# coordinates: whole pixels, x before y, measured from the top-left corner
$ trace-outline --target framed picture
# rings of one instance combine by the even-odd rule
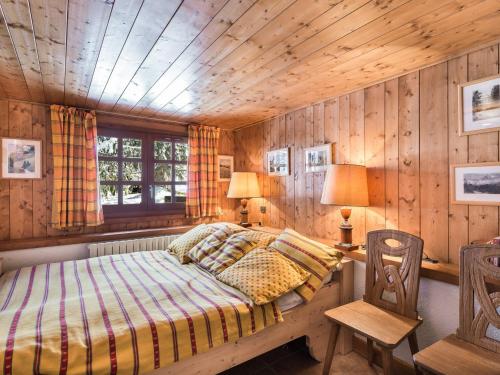
[[[466,164],[452,165],[450,174],[451,200],[453,204],[486,205],[500,205],[500,163],[486,163]]]
[[[328,165],[332,163],[332,143],[314,147],[307,148],[304,150],[305,170],[306,173],[311,172],[318,172],[325,171]]]
[[[290,155],[289,148],[278,149],[280,150],[267,151],[267,170],[269,176],[286,176],[290,174]]]
[[[1,172],[1,178],[8,179],[38,179],[42,177],[41,168],[42,170],[42,144],[41,140],[18,139],[8,138],[2,138],[1,141],[2,145]]]
[[[232,173],[233,173],[234,169],[234,157],[229,155],[218,155],[218,181],[230,181]]]
[[[459,108],[462,108],[462,114],[459,121],[459,135],[464,135],[487,132],[496,131],[500,130],[500,74],[499,76],[491,77],[465,83],[459,86]]]

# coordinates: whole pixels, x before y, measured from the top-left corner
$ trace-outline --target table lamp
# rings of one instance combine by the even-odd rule
[[[252,172],[233,172],[231,176],[230,182],[227,194],[227,198],[240,198],[241,202],[242,210],[240,211],[241,217],[239,225],[246,227],[250,227],[251,225],[248,221],[248,211],[247,209],[248,199],[261,197],[260,190],[256,173]]]
[[[341,210],[341,214],[344,220],[340,226],[341,236],[340,243],[336,244],[335,247],[342,250],[356,250],[360,245],[352,245],[352,226],[348,221],[351,214],[351,206],[356,206],[365,207],[369,205],[368,191],[366,166],[345,164],[334,164],[328,166],[323,187],[322,196],[320,202],[322,204],[342,206]]]

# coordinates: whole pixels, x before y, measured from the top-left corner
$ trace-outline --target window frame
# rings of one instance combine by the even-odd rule
[[[123,157],[123,141],[118,141],[117,153],[116,157],[103,156],[97,155],[98,161],[118,161],[118,178],[116,182],[110,181],[100,181],[100,185],[112,185],[117,186],[118,201],[118,205],[102,205],[105,218],[117,218],[138,217],[163,215],[173,215],[180,214],[185,212],[185,202],[175,202],[176,192],[175,187],[172,192],[172,203],[155,203],[154,190],[155,183],[154,178],[154,165],[158,162],[154,158],[154,151],[153,146],[155,140],[166,139],[171,140],[172,145],[171,160],[162,160],[160,163],[172,165],[172,180],[163,184],[172,186],[185,185],[187,191],[187,173],[186,176],[186,181],[175,181],[175,165],[186,165],[187,172],[187,160],[183,162],[175,160],[175,143],[182,143],[187,145],[188,141],[187,136],[180,135],[148,129],[123,129],[115,127],[108,127],[104,125],[98,127],[97,136],[113,137],[120,139],[128,138],[141,139],[142,143],[142,153],[141,158],[131,158]],[[142,162],[142,181],[125,181],[122,177],[123,170],[122,165],[123,162]],[[138,184],[142,185],[141,204],[123,204],[123,191],[121,187],[130,184]]]

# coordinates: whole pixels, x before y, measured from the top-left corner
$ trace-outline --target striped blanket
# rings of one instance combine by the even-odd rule
[[[4,275],[0,280],[0,363],[4,374],[135,374],[147,372],[249,335],[282,320],[281,312],[274,303],[263,306],[255,306],[242,294],[217,280],[193,264],[183,265],[163,250],[110,256],[27,267]]]

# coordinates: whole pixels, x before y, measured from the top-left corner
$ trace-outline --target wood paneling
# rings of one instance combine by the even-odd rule
[[[0,97],[21,100],[82,106],[118,113],[131,113],[221,126],[230,129],[257,122],[335,96],[342,95],[447,59],[462,52],[498,41],[500,13],[497,0],[173,0],[167,1],[135,0],[106,1],[100,0],[0,0]],[[305,184],[312,193],[313,213],[318,174]],[[274,180],[281,191],[285,179]]]
[[[354,163],[367,165],[370,190],[370,208],[354,208],[351,221],[354,226],[354,239],[359,243],[364,241],[366,231],[385,227],[403,230],[420,236],[425,240],[425,254],[444,262],[457,264],[459,247],[473,241],[488,239],[499,234],[499,207],[452,205],[449,199],[449,167],[451,163],[497,161],[499,156],[499,132],[458,137],[458,84],[465,81],[498,73],[499,48],[492,46],[385,82],[285,114],[286,125],[283,130],[278,117],[235,131],[235,143],[241,152],[236,154],[237,170],[246,171],[249,154],[260,153],[265,155],[272,143],[271,137],[287,137],[293,123],[293,139],[286,143],[291,146],[293,179],[288,178],[286,188],[285,223],[279,222],[278,227],[292,227],[302,233],[337,241],[340,235],[337,227],[341,220],[337,207],[319,205],[323,175],[305,173],[303,148],[312,145],[335,141],[335,163]],[[261,173],[262,180],[267,181],[264,165],[252,164],[252,170]],[[263,205],[271,199],[269,190],[263,190]],[[268,222],[269,212],[258,217],[261,222]],[[295,208],[293,218],[289,211],[292,204]],[[250,133],[258,138],[249,142]]]
[[[10,100],[0,100],[0,136],[42,140],[43,160],[42,178],[35,180],[0,179],[0,241],[25,240],[36,238],[41,239],[70,234],[103,233],[114,231],[134,230],[196,224],[198,220],[189,220],[180,215],[163,215],[156,213],[150,217],[142,218],[123,218],[105,219],[105,223],[99,227],[79,228],[63,231],[53,229],[50,224],[52,200],[53,175],[52,148],[49,108],[45,105],[27,103]],[[157,122],[135,120],[128,118],[106,116],[101,118],[98,114],[98,123],[114,124],[119,123],[123,127],[129,126],[156,129],[162,128],[173,129],[173,125]],[[235,200],[225,198],[229,182],[219,182],[219,203],[222,213],[218,216],[217,220],[233,221],[235,217]],[[219,154],[234,155],[234,134],[230,131],[222,131],[219,144]],[[186,128],[177,126],[177,133],[182,129],[184,136]]]

